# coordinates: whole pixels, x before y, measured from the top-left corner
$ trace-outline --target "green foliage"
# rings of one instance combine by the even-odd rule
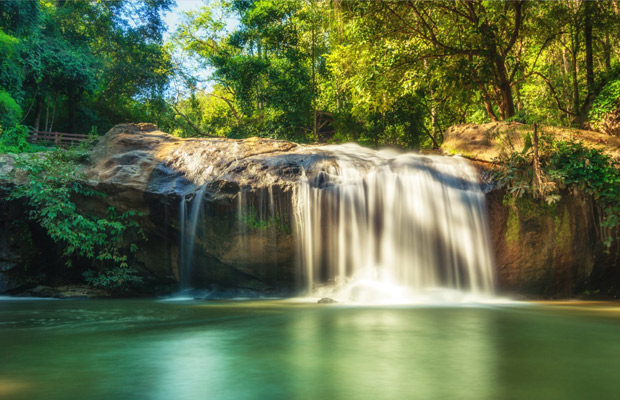
[[[174,121],[183,136],[206,134],[231,137],[262,136],[300,140],[316,140],[314,113],[329,115],[329,140],[334,141],[352,140],[375,146],[386,144],[408,148],[435,147],[441,144],[443,130],[456,123],[482,123],[497,119],[529,123],[535,121],[564,125],[581,123],[589,105],[579,103],[593,98],[590,72],[595,76],[597,85],[603,85],[611,76],[617,63],[612,55],[618,50],[620,32],[616,28],[619,16],[610,3],[550,2],[472,2],[452,1],[436,2],[405,0],[396,2],[362,1],[333,2],[325,1],[233,0],[209,3],[208,7],[189,13],[175,36],[176,52],[192,57],[193,63],[180,75],[191,91],[176,102]],[[212,96],[209,105],[189,106],[191,96],[203,91],[199,83],[202,77],[189,70],[192,66],[204,66],[213,71],[210,77],[217,85],[205,96]],[[586,64],[584,26],[586,20],[594,21],[593,71]],[[230,32],[222,21],[232,17],[240,23]]]
[[[0,1],[0,124],[6,129],[21,123],[42,130],[85,133],[94,125],[103,132],[117,122],[149,121],[181,136],[269,137],[302,141],[356,141],[374,146],[387,145],[411,148],[438,147],[448,126],[459,123],[482,123],[497,119],[525,122],[540,121],[557,125],[584,124],[587,112],[595,126],[617,104],[620,32],[617,4],[610,2],[536,2],[442,1],[210,0],[201,8],[187,13],[170,43],[164,44],[162,13],[171,9],[174,0],[62,1]],[[586,46],[586,21],[592,21],[593,46]],[[585,47],[590,48],[594,63],[589,63]],[[604,88],[595,99],[596,89]]]
[[[237,216],[245,226],[250,229],[258,229],[262,230],[273,229],[284,234],[291,234],[291,229],[289,223],[278,215],[274,217],[270,216],[267,218],[261,218],[257,212],[254,206],[251,206],[241,214]]]
[[[620,105],[620,79],[615,79],[606,84],[595,99],[589,115],[590,121],[596,124],[599,122],[609,113],[616,110]]]
[[[86,133],[93,124],[107,130],[112,124],[129,120],[138,121],[161,122],[170,111],[163,100],[163,94],[169,80],[170,58],[163,44],[164,27],[160,13],[169,9],[174,0],[58,1],[30,0],[28,1],[0,1],[0,108],[0,124],[7,128],[21,122],[40,130]]]
[[[19,120],[22,116],[22,112],[21,108],[9,93],[1,89],[0,90],[0,128],[5,127],[12,127],[18,124]]]
[[[575,187],[587,194],[593,196],[601,206],[603,213],[602,226],[613,229],[620,227],[620,172],[616,163],[608,156],[602,153],[599,149],[589,148],[578,142],[569,142],[559,141],[554,144],[553,152],[549,161],[548,172],[551,177],[562,186]],[[607,240],[607,245],[611,245],[611,237]]]
[[[100,273],[94,270],[90,270],[83,273],[84,278],[88,285],[105,289],[120,289],[127,290],[131,288],[139,287],[144,284],[142,277],[138,275],[136,270],[126,265],[124,266],[117,266]]]
[[[201,102],[198,112],[195,106],[182,101],[176,109],[181,125],[191,119],[189,128],[199,135],[204,133],[237,137],[257,136],[307,141],[311,135],[313,108],[313,100],[316,96],[316,74],[313,82],[312,69],[319,56],[319,36],[315,35],[313,43],[314,52],[302,46],[308,32],[301,30],[309,17],[302,2],[289,0],[283,1],[262,0],[254,2],[232,1],[219,7],[205,7],[197,12],[187,13],[185,22],[175,34],[177,49],[194,57],[199,65],[206,65],[213,70],[213,80],[218,83],[212,92],[200,94],[203,99],[210,98],[207,102]],[[239,17],[240,25],[234,32],[226,33],[218,12]],[[188,73],[181,77],[192,92],[187,98],[191,100],[197,90],[195,75]]]
[[[0,28],[0,54],[2,54],[2,58],[0,58],[0,128],[13,126],[17,124],[22,116],[22,110],[13,96],[19,93],[16,90],[19,85],[21,72],[17,60],[17,47],[19,43],[18,39],[12,36],[7,34]],[[13,92],[13,95],[9,92]]]
[[[22,153],[30,153],[44,151],[48,149],[39,145],[34,145],[28,142],[27,138],[30,134],[29,128],[21,125],[17,125],[4,130],[0,129],[0,154],[7,153],[11,153],[15,154]]]
[[[525,194],[529,194],[533,195],[533,188],[532,184],[534,175],[532,164],[531,156],[520,152],[513,152],[506,156],[500,160],[501,168],[495,173],[494,177],[499,186],[507,189],[510,194],[514,197],[520,197]]]
[[[14,178],[16,185],[10,196],[15,199],[24,199],[30,208],[29,217],[43,228],[52,240],[61,245],[63,257],[67,266],[71,266],[74,260],[81,258],[96,262],[103,272],[101,277],[89,274],[91,281],[98,284],[117,275],[120,269],[129,274],[128,255],[124,250],[127,240],[131,240],[130,252],[135,252],[136,248],[134,241],[145,238],[141,228],[135,220],[136,212],[128,211],[120,214],[112,207],[108,208],[105,216],[88,214],[79,209],[74,199],[78,197],[101,196],[103,195],[84,186],[80,163],[86,161],[88,154],[77,149],[65,150],[59,149],[52,152],[18,156],[16,160],[16,169]],[[122,278],[121,281],[130,283],[136,281]],[[112,268],[108,274],[105,268]]]

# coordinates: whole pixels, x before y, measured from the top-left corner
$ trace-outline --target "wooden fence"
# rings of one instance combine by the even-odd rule
[[[88,140],[89,136],[84,134],[65,133],[55,132],[51,132],[33,131],[28,140],[32,143],[52,143],[58,146],[63,146],[76,145],[84,141]]]

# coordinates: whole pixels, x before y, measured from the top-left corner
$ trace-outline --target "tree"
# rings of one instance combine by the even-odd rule
[[[349,5],[349,10],[355,17],[364,19],[376,32],[375,41],[382,37],[385,42],[390,42],[390,56],[394,58],[394,65],[400,69],[407,68],[421,71],[429,68],[449,79],[469,83],[464,87],[471,91],[480,91],[489,119],[510,118],[516,113],[512,90],[517,74],[524,69],[519,57],[525,49],[518,45],[524,29],[524,14],[527,7],[524,2],[486,2],[476,1],[466,2],[454,1],[446,2],[392,1]]]
[[[30,125],[37,129],[88,132],[92,126],[99,126],[101,132],[119,121],[148,119],[161,114],[163,94],[168,82],[170,65],[162,36],[165,28],[161,19],[160,12],[169,8],[173,0],[153,0],[102,2],[34,0],[30,1],[0,1],[0,44],[9,56],[0,63],[0,78],[1,90],[9,94],[23,111],[22,122]],[[8,37],[16,39],[15,45]]]
[[[175,101],[177,120],[196,133],[235,136],[260,135],[300,140],[319,139],[318,115],[337,131],[332,140],[356,140],[374,145],[387,144],[409,147],[440,146],[444,129],[453,124],[516,119],[529,122],[543,119],[554,124],[581,124],[600,88],[614,76],[619,62],[612,55],[619,54],[620,18],[617,2],[560,1],[556,2],[498,1],[408,1],[236,0],[223,3],[214,3],[190,14],[176,36],[177,49],[194,57],[195,64],[210,72],[211,86],[200,85],[201,76],[186,70],[181,74],[189,90]],[[231,15],[238,19],[238,25],[229,31],[223,21]],[[213,108],[218,103],[218,115],[210,120],[201,107]],[[211,100],[191,103],[190,96]]]
[[[235,118],[235,130],[230,134],[234,136],[258,135],[305,140],[311,131],[312,120],[316,105],[317,67],[316,58],[318,52],[315,39],[315,52],[304,48],[304,25],[312,29],[313,23],[305,24],[306,18],[312,18],[302,2],[289,0],[283,1],[263,0],[255,1],[235,0],[222,7],[203,7],[199,12],[189,13],[185,22],[176,34],[176,41],[181,51],[188,52],[198,59],[198,63],[213,70],[212,78],[220,87],[220,94],[213,92],[204,94],[224,101]],[[213,16],[218,12],[236,15],[240,22],[239,27],[232,32],[227,32],[220,19]],[[191,79],[185,79],[193,90],[199,89]]]

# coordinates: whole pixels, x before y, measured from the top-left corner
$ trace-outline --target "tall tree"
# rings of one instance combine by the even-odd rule
[[[235,117],[237,125],[232,135],[266,135],[304,140],[310,132],[314,96],[312,70],[317,65],[307,59],[317,56],[301,46],[302,38],[301,24],[303,4],[299,1],[287,0],[283,1],[265,0],[250,1],[244,0],[235,0],[223,6],[225,12],[237,16],[240,25],[232,32],[227,32],[220,19],[213,17],[219,10],[213,7],[203,7],[199,12],[189,13],[186,20],[175,36],[182,51],[190,52],[199,62],[213,70],[212,78],[219,86],[219,92],[213,91],[203,94],[215,97],[226,103]],[[189,78],[189,85],[197,89]]]
[[[162,35],[165,29],[160,13],[169,8],[174,0],[122,0],[113,2],[32,0],[24,1],[11,0],[0,2],[0,29],[18,40],[17,54],[10,57],[16,79],[11,83],[0,81],[4,91],[10,90],[15,100],[23,110],[23,122],[37,129],[55,129],[76,132],[87,132],[93,126],[98,126],[103,130],[120,121],[141,119],[148,115],[150,105],[162,98],[168,81],[169,59],[163,45]]]
[[[526,4],[520,1],[512,2],[455,1],[439,2],[400,1],[375,2],[348,4],[351,17],[363,19],[374,26],[377,34],[376,40],[391,43],[389,50],[399,66],[407,65],[409,69],[424,70],[424,60],[447,79],[458,80],[465,78],[470,90],[479,91],[490,119],[511,118],[516,113],[512,89],[516,75],[524,68],[519,58],[524,49],[518,45],[523,29]]]

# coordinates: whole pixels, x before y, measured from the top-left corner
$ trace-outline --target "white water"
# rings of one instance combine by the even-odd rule
[[[385,151],[377,152],[350,144],[320,148],[333,160],[325,163],[324,168],[309,179],[305,174],[300,181],[296,195],[296,218],[303,277],[308,294],[321,297],[332,297],[339,301],[369,303],[431,302],[477,301],[494,296],[493,260],[490,252],[484,195],[480,189],[476,171],[467,161],[460,158],[405,154]]]
[[[202,219],[201,217],[202,209],[202,203],[206,189],[206,185],[202,185],[196,193],[192,201],[190,210],[188,216],[187,205],[187,201],[184,195],[181,199],[179,210],[179,227],[180,235],[179,258],[179,281],[181,289],[190,289],[194,255],[194,250],[198,228]]]

